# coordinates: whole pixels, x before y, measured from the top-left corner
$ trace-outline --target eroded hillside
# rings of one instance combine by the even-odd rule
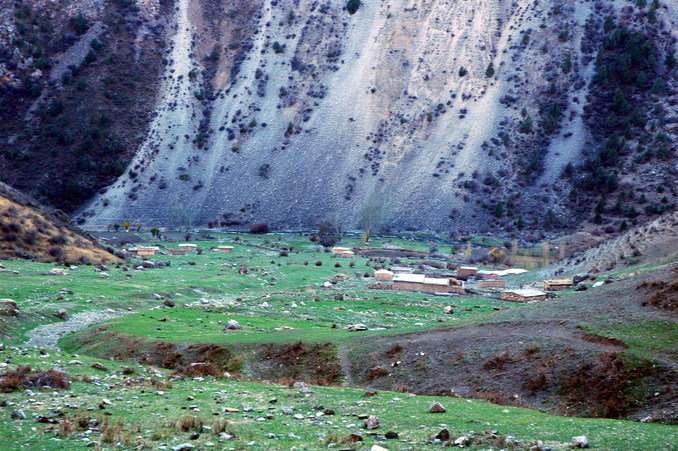
[[[148,225],[193,225],[236,226],[262,221],[279,228],[309,228],[329,214],[338,214],[350,228],[359,225],[362,210],[378,211],[376,221],[400,229],[503,229],[508,232],[531,227],[555,228],[572,226],[586,220],[616,228],[675,207],[675,100],[675,6],[670,2],[609,2],[499,1],[366,1],[351,15],[344,1],[264,0],[244,3],[226,0],[176,0],[173,10],[160,8],[171,25],[158,29],[156,41],[167,43],[162,79],[144,91],[146,96],[158,92],[157,106],[150,123],[120,112],[115,124],[133,124],[148,132],[131,163],[114,184],[81,209],[78,217],[87,227],[100,228],[127,220]],[[140,64],[150,70],[157,61],[151,58]],[[134,21],[126,27],[143,37]],[[150,108],[148,97],[137,103]]]

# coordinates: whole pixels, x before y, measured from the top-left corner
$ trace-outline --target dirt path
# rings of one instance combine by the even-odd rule
[[[124,312],[94,311],[89,311],[75,314],[67,321],[48,324],[40,326],[26,333],[30,340],[24,344],[27,346],[50,349],[58,349],[56,342],[66,334],[80,330],[94,324],[122,316]]]

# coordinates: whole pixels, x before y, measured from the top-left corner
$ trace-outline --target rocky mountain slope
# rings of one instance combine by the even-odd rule
[[[102,39],[100,53],[119,48],[108,68],[124,68],[132,77],[129,100],[109,116],[110,124],[85,132],[80,143],[63,144],[56,148],[101,170],[98,158],[112,161],[106,146],[118,135],[125,143],[107,176],[82,177],[76,186],[70,176],[58,178],[74,204],[118,175],[117,181],[80,209],[78,219],[88,227],[101,228],[127,220],[152,226],[193,225],[235,226],[262,221],[279,228],[311,228],[329,214],[336,214],[352,229],[365,219],[399,229],[502,229],[509,232],[534,227],[550,229],[577,225],[586,220],[619,228],[675,207],[676,113],[675,45],[678,16],[674,2],[518,1],[457,2],[447,1],[364,1],[357,10],[347,10],[345,1],[265,0],[244,3],[230,0],[177,0],[172,4],[154,1],[114,2],[117,16]],[[32,138],[16,133],[3,142],[17,148],[42,148],[50,140],[34,129]],[[53,104],[58,88],[36,101],[46,123],[68,115]],[[88,12],[88,26],[111,12],[88,2],[70,1],[71,10]],[[27,165],[5,148],[1,164],[22,171]],[[103,78],[107,65],[92,61],[80,67]],[[63,79],[63,64],[55,63],[50,70],[51,79]],[[93,109],[108,108],[107,100],[92,105]],[[164,63],[159,83],[152,81]],[[93,93],[79,101],[87,104]]]

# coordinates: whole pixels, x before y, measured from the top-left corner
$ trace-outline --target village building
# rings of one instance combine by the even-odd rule
[[[432,278],[422,274],[394,274],[393,279],[393,289],[398,290],[403,290],[430,293],[464,293],[463,283],[455,279],[445,278]]]
[[[506,288],[506,281],[501,279],[482,279],[484,280],[479,280],[477,284],[478,288]]]
[[[349,258],[354,257],[354,253],[350,248],[342,247],[335,247],[333,248],[332,249],[332,254],[335,255],[342,257],[346,257]]]
[[[232,246],[219,245],[221,246],[217,246],[215,250],[218,252],[232,252],[234,249],[234,247]]]
[[[538,301],[546,299],[546,293],[542,291],[535,289],[527,288],[529,289],[512,289],[501,292],[501,299],[504,300],[518,302],[531,302]]]
[[[409,274],[413,273],[414,269],[413,268],[405,267],[392,267],[391,270],[394,274]]]
[[[458,269],[460,276],[464,277],[475,276],[478,272],[478,268],[474,266],[463,266]]]
[[[394,274],[392,271],[381,269],[383,270],[378,270],[374,272],[374,279],[378,281],[389,281],[393,280]]]
[[[139,246],[127,249],[128,254],[140,256],[150,256],[155,255],[158,250],[159,252],[159,247],[149,246]]]
[[[178,248],[181,249],[188,251],[196,251],[197,249],[197,245],[195,244],[187,243],[183,243],[178,245]]]
[[[572,287],[574,284],[572,278],[568,278],[564,279],[559,279],[543,280],[543,289],[551,291],[556,291],[561,290]]]

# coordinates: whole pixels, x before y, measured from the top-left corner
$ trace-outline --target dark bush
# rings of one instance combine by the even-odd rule
[[[361,0],[348,0],[346,7],[347,11],[352,15],[355,14],[361,5]]]
[[[65,235],[61,234],[57,235],[56,235],[49,238],[49,243],[53,245],[63,245],[68,243],[68,239]]]
[[[269,233],[270,229],[267,223],[258,223],[258,224],[254,224],[250,226],[250,233],[255,234],[264,234]]]
[[[49,255],[57,259],[61,258],[63,255],[63,249],[59,246],[51,246],[48,251]]]

